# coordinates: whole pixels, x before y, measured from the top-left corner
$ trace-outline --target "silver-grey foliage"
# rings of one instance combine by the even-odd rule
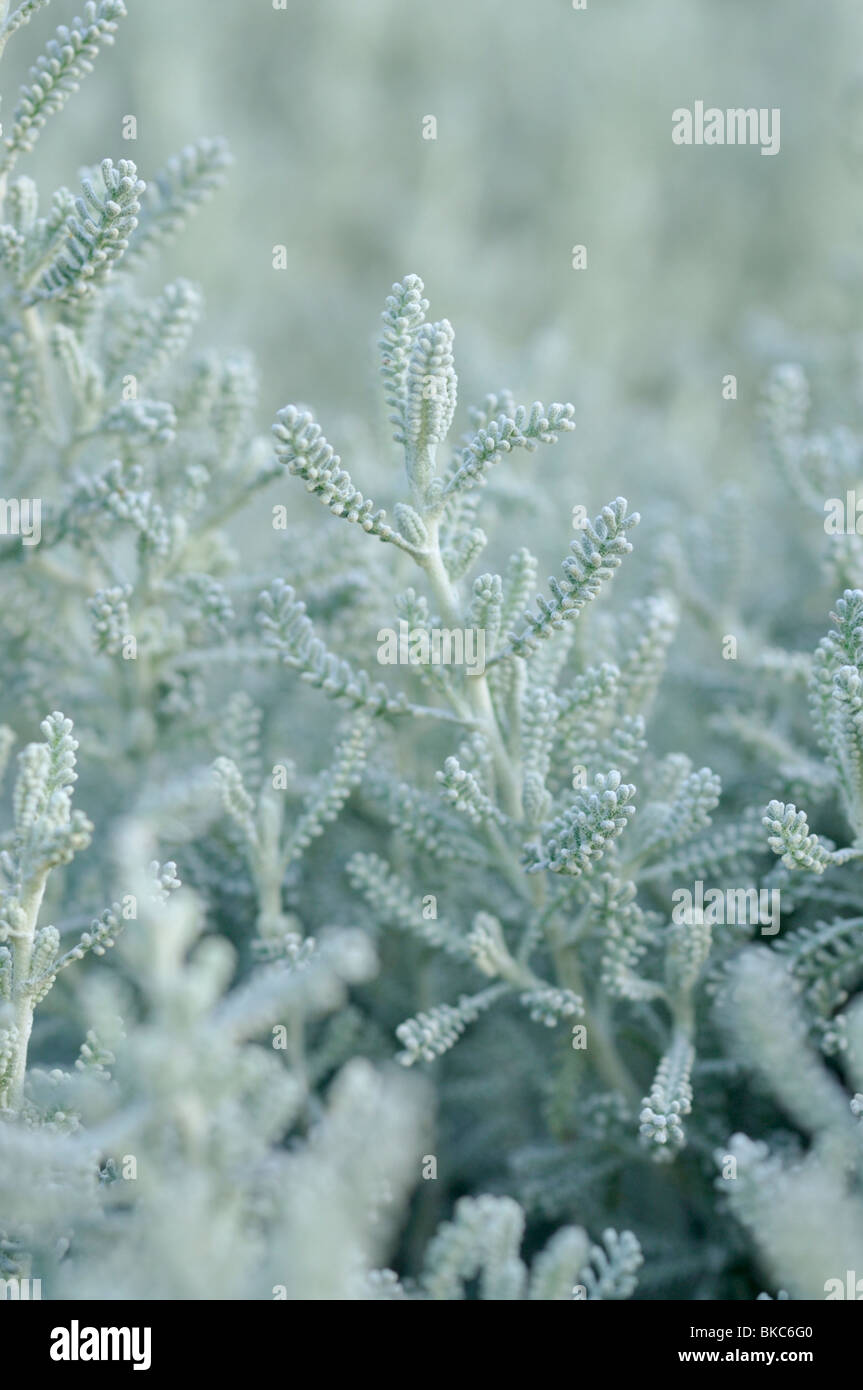
[[[229,160],[220,140],[191,144],[154,176],[108,156],[68,188],[40,190],[26,161],[126,14],[123,0],[91,1],[45,45],[7,122],[0,173],[0,469],[8,524],[0,538],[0,760],[7,779],[0,857],[0,1275],[41,1277],[47,1297],[490,1300],[754,1297],[763,1285],[811,1298],[860,1260],[863,1033],[859,863],[863,847],[863,569],[856,536],[827,567],[843,596],[813,659],[750,630],[728,574],[738,530],[710,551],[694,517],[640,516],[614,488],[542,585],[527,505],[517,548],[502,548],[498,481],[511,466],[529,481],[513,496],[570,512],[542,472],[548,448],[572,449],[575,407],[490,394],[460,419],[454,329],[432,318],[421,278],[408,274],[385,299],[379,361],[392,435],[368,497],[361,430],[335,449],[306,405],[286,404],[262,436],[256,370],[248,355],[196,350],[203,293],[185,278],[145,293],[135,275],[216,189]],[[798,368],[771,377],[765,407],[771,450],[803,509],[816,505],[832,452],[807,433],[808,385]],[[699,883],[735,905],[782,893],[782,932],[761,940],[761,916],[731,922],[699,907],[672,913],[675,890]],[[704,758],[727,757],[732,787],[656,725],[668,687],[702,702]],[[740,709],[713,705],[710,666],[686,665],[686,643],[717,644],[726,632],[741,633]],[[482,639],[482,661],[430,659],[439,636]],[[0,49],[45,6],[0,4]],[[748,781],[721,739],[739,740],[759,769]],[[40,503],[39,536],[25,531],[25,501]],[[799,713],[808,681],[814,739]]]

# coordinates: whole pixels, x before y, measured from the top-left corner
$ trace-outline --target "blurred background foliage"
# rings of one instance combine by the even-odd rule
[[[858,321],[862,168],[863,164],[863,14],[854,0],[759,0],[591,0],[586,11],[574,11],[568,0],[359,0],[318,0],[274,12],[269,0],[149,0],[132,6],[115,50],[90,78],[90,93],[44,134],[40,159],[58,183],[71,180],[70,159],[133,156],[146,178],[183,142],[207,134],[225,134],[236,158],[229,188],[205,226],[193,226],[159,273],[189,274],[207,290],[209,333],[226,346],[246,342],[262,366],[265,415],[290,398],[312,399],[321,415],[375,407],[368,323],[394,277],[418,269],[459,332],[462,379],[469,394],[503,375],[517,394],[537,391],[576,401],[581,435],[573,456],[584,469],[615,467],[643,478],[647,459],[612,455],[623,412],[658,411],[664,460],[650,460],[650,471],[684,488],[706,468],[734,472],[734,450],[723,447],[729,414],[743,415],[766,359]],[[671,142],[671,110],[699,98],[715,104],[782,108],[781,152],[771,159],[754,148],[679,148]],[[15,81],[39,47],[38,25],[9,50],[5,80]],[[738,371],[742,410],[722,412],[716,377]],[[138,141],[121,139],[121,119],[128,112],[138,117]],[[588,246],[587,272],[570,268],[574,243]],[[287,246],[288,270],[272,270],[272,245]],[[438,121],[437,141],[422,139],[422,118],[431,113]]]

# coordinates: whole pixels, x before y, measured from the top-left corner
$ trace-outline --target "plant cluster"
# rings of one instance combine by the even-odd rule
[[[378,362],[395,446],[385,509],[365,493],[306,406],[287,404],[262,438],[251,358],[194,350],[204,296],[185,278],[145,295],[139,271],[219,184],[229,158],[220,140],[191,145],[150,180],[129,160],[106,159],[48,197],[25,170],[43,126],[62,109],[126,14],[124,0],[90,0],[36,60],[4,132],[0,173],[0,448],[6,525],[0,540],[0,758],[10,785],[0,849],[0,1277],[42,1279],[48,1296],[108,1298],[547,1299],[817,1297],[863,1250],[863,956],[858,877],[863,846],[863,574],[856,535],[829,558],[835,625],[811,659],[755,627],[739,584],[741,528],[682,518],[665,529],[617,495],[583,523],[547,584],[527,543],[495,558],[495,480],[529,454],[530,490],[543,496],[542,455],[576,428],[572,404],[518,403],[503,389],[467,411],[461,438],[453,326],[433,319],[418,275],[394,284],[384,307]],[[745,750],[759,772],[728,779],[654,736],[680,643],[720,646],[731,632],[742,646],[732,699],[705,686],[715,739]],[[772,376],[764,403],[772,452],[804,509],[846,482],[861,449],[844,434],[808,435],[806,379],[788,366]],[[379,636],[405,622],[416,635],[482,633],[483,669],[411,659],[384,668]],[[782,932],[766,941],[756,917],[730,922],[702,909],[672,916],[674,890],[700,883],[747,903],[764,890],[782,895]],[[48,3],[0,4],[0,48]],[[634,555],[652,580],[636,598],[617,592]],[[26,546],[10,522],[39,502],[39,541]],[[321,527],[302,510],[303,490],[329,512]],[[804,725],[806,686],[815,738]]]

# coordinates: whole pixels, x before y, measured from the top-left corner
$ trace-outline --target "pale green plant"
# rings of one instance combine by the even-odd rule
[[[409,274],[386,297],[378,355],[393,444],[349,414],[333,420],[344,462],[305,404],[284,405],[269,440],[259,434],[258,374],[249,354],[196,350],[204,294],[184,273],[156,290],[143,276],[222,180],[229,158],[221,140],[198,140],[152,176],[128,159],[106,158],[46,197],[27,162],[125,16],[124,0],[90,0],[37,57],[5,126],[0,177],[0,454],[5,502],[41,501],[41,536],[0,536],[0,765],[20,746],[0,848],[0,1276],[42,1277],[47,1297],[461,1300],[684,1298],[819,1297],[859,1248],[860,1060],[861,614],[859,543],[851,534],[824,552],[823,494],[850,487],[862,452],[853,430],[815,429],[806,374],[786,364],[767,380],[767,440],[786,487],[794,549],[754,592],[758,496],[730,483],[704,506],[660,504],[638,413],[630,460],[608,454],[599,466],[616,479],[589,520],[593,462],[574,434],[576,407],[489,394],[467,413],[460,438],[454,325],[431,319],[423,281]],[[732,924],[695,910],[672,916],[673,892],[699,882],[724,894],[782,893],[781,932],[766,943],[755,920]],[[837,626],[810,658],[797,637],[800,608],[820,623],[816,559],[825,555]],[[423,660],[440,631],[483,639],[481,662]],[[44,10],[48,0],[0,6],[0,50]],[[386,636],[404,623],[419,639],[413,661],[381,661]],[[545,586],[538,557],[566,531],[572,542]],[[474,334],[463,382],[497,354]],[[527,290],[501,282],[499,307],[513,316]],[[800,696],[807,682],[821,753],[811,747]],[[333,383],[354,368],[332,334]],[[618,492],[617,474],[637,479],[639,513]],[[366,313],[378,292],[364,280],[350,291]],[[195,244],[201,267],[221,212]],[[522,353],[518,372],[531,375],[543,354]],[[722,661],[728,636],[739,645],[739,664]]]

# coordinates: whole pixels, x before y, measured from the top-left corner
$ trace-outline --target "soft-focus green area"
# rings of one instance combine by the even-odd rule
[[[481,387],[503,371],[514,391],[531,393],[541,365],[545,391],[578,404],[584,461],[610,449],[608,403],[661,406],[665,434],[655,442],[683,474],[734,461],[718,452],[718,374],[737,369],[744,402],[755,390],[754,370],[784,340],[854,324],[858,316],[863,104],[859,59],[863,12],[852,0],[812,5],[802,0],[645,0],[595,0],[581,13],[562,0],[434,0],[319,0],[274,11],[267,0],[150,0],[132,9],[116,49],[89,79],[89,94],[44,134],[41,157],[48,176],[67,181],[71,162],[133,155],[145,178],[184,140],[224,133],[237,159],[230,184],[208,229],[191,229],[168,267],[200,279],[207,292],[209,332],[225,343],[246,342],[261,362],[268,408],[296,398],[313,400],[320,412],[369,404],[369,317],[395,276],[418,269],[459,331],[462,353]],[[700,98],[708,104],[782,108],[781,152],[771,159],[752,148],[678,148],[671,142],[671,110]],[[35,26],[9,50],[7,84],[42,37]],[[121,117],[130,112],[138,118],[138,142],[120,139]],[[590,268],[574,273],[569,248],[586,243]],[[288,270],[271,270],[271,247],[287,246]],[[438,140],[421,139],[425,114],[438,118]]]

